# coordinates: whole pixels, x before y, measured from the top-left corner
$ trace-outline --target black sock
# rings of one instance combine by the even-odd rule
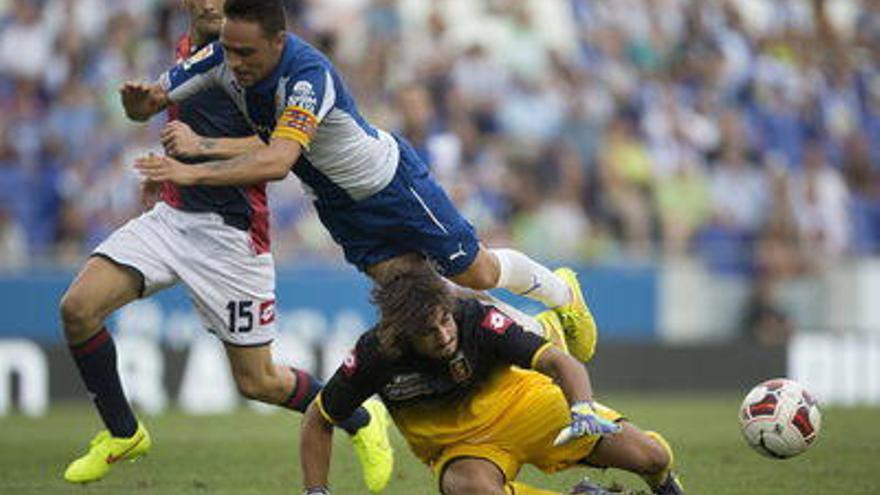
[[[84,343],[70,346],[70,350],[82,378],[104,423],[113,436],[127,438],[134,435],[138,426],[133,412],[125,397],[121,384],[117,368],[117,358],[115,345],[111,335],[106,328],[102,328],[99,332]]]
[[[307,372],[296,368],[290,368],[296,377],[296,385],[290,395],[280,406],[300,412],[305,412],[308,407],[320,391],[324,385]],[[369,413],[363,407],[359,407],[350,417],[336,425],[351,435],[353,435],[362,427],[368,424],[370,419]]]

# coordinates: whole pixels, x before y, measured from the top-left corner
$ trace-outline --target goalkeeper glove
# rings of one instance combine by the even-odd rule
[[[576,438],[588,435],[600,435],[611,434],[619,432],[622,427],[618,424],[603,418],[597,415],[592,403],[588,402],[579,402],[572,405],[570,409],[571,415],[571,423],[570,427],[572,436]]]

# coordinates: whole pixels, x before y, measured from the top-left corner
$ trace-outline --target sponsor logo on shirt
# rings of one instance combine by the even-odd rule
[[[357,368],[357,360],[354,348],[353,350],[352,348],[343,360],[342,365],[342,370],[345,375],[350,377],[356,372]]]
[[[420,373],[407,373],[393,376],[389,383],[385,384],[383,388],[383,396],[392,401],[407,401],[422,396],[430,396],[433,392],[426,376]]]
[[[481,324],[481,326],[500,335],[504,334],[513,322],[511,318],[497,310],[493,308],[487,314]]]
[[[289,96],[287,102],[287,107],[299,107],[313,114],[317,106],[317,97],[312,85],[309,81],[301,80],[295,83]]]
[[[271,323],[275,321],[276,314],[275,309],[275,300],[268,300],[260,303],[259,310],[259,325],[266,325]]]

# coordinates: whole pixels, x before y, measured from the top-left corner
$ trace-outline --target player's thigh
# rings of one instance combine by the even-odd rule
[[[170,224],[176,217],[184,214],[160,202],[153,209],[130,221],[115,231],[94,250],[93,257],[102,257],[137,274],[139,297],[147,296],[175,284],[178,280],[173,265],[182,252],[190,251],[187,234],[184,230],[175,228]]]
[[[274,364],[273,358],[269,344],[251,347],[234,346],[227,343],[225,347],[237,388],[243,396],[270,404],[280,404],[289,399],[292,391],[296,389],[296,375],[290,368]]]
[[[559,431],[570,424],[570,416],[569,405],[561,389],[547,376],[531,370],[511,370],[506,381],[500,384],[513,401],[506,406],[504,415],[492,430],[496,444],[507,446],[514,452],[521,463],[531,464],[546,472],[554,472],[576,465],[589,455],[600,441],[600,437],[590,435],[579,438],[560,446],[552,446]],[[621,419],[621,414],[596,402],[596,413],[610,421],[617,421]],[[500,406],[502,401],[500,396],[496,401]]]
[[[486,290],[496,287],[500,274],[500,267],[497,258],[483,246],[479,244],[477,255],[464,271],[456,275],[449,277],[452,281],[459,285],[477,290]]]
[[[598,443],[586,459],[589,464],[601,467],[611,467],[636,472],[653,472],[657,470],[657,465],[663,466],[666,454],[662,447],[636,426],[623,420],[621,432],[603,436],[602,440]]]
[[[122,266],[102,256],[92,256],[87,261],[67,290],[61,300],[62,319],[70,323],[86,320],[103,320],[109,314],[140,296],[143,280],[139,272],[129,267]],[[87,337],[87,335],[78,335],[78,337]]]
[[[400,201],[404,204],[400,221],[401,234],[395,239],[411,251],[422,253],[430,258],[442,273],[449,277],[454,277],[471,269],[481,252],[480,244],[474,228],[461,214],[442,188],[430,176],[419,176],[413,178],[406,188],[399,192]]]
[[[62,300],[62,315],[68,318],[103,318],[116,309],[137,298],[173,284],[175,277],[168,260],[173,259],[173,253],[167,246],[178,244],[173,236],[181,234],[167,227],[164,218],[171,213],[171,208],[161,204],[152,210],[130,221],[115,231],[97,247],[69,288]]]
[[[446,464],[439,481],[441,492],[445,495],[504,495],[505,477],[500,468],[487,459],[471,457],[459,457]]]
[[[479,243],[473,228],[461,214],[437,182],[430,176],[426,167],[406,144],[401,142],[401,159],[394,179],[382,191],[349,205],[317,204],[317,210],[322,222],[343,250],[348,261],[364,271],[371,266],[407,253],[419,253],[432,259],[439,270],[449,277],[463,272],[472,264],[478,252]]]
[[[380,284],[397,274],[406,273],[410,271],[424,266],[430,262],[424,256],[416,253],[406,253],[394,257],[371,265],[366,268],[366,273],[375,281]]]

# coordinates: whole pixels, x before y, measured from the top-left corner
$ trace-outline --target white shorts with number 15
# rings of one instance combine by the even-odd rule
[[[128,222],[97,247],[91,255],[105,257],[118,264],[134,269],[142,275],[144,284],[142,295],[145,297],[180,282],[184,284],[204,326],[226,343],[239,346],[255,346],[269,343],[275,338],[275,277],[274,262],[271,253],[255,254],[248,233],[225,224],[219,215],[212,213],[198,213],[181,211],[160,202],[151,210]]]

